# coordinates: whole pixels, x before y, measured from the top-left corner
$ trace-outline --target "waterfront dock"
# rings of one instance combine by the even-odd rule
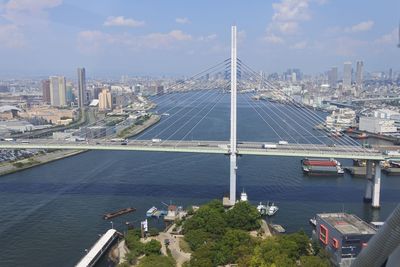
[[[103,219],[107,220],[112,218],[126,214],[132,212],[136,211],[136,209],[131,207],[123,209],[122,209],[115,212],[107,213],[103,215]]]
[[[113,242],[118,235],[118,232],[114,229],[109,229],[105,234],[100,237],[100,238],[93,246],[88,252],[75,266],[76,267],[90,267],[94,266],[101,256],[106,252],[108,248]]]

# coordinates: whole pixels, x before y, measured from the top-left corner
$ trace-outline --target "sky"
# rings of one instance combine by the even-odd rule
[[[282,72],[289,68],[300,68],[304,73],[315,74],[324,72],[335,65],[341,70],[345,61],[363,60],[366,71],[400,70],[400,48],[397,48],[400,16],[400,0],[271,0],[189,0],[0,0],[0,76],[11,75],[75,75],[77,67],[84,66],[88,76],[149,75],[191,75],[230,57],[230,26],[236,24],[238,31],[238,57],[256,70],[270,72]]]

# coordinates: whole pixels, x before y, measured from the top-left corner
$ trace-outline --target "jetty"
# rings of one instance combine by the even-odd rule
[[[109,213],[104,214],[103,217],[106,220],[119,216],[135,211],[136,211],[136,209],[131,207],[123,209],[122,209],[115,212]]]

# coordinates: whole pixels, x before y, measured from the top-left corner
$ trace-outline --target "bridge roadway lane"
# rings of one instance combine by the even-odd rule
[[[66,149],[111,150],[151,151],[158,152],[175,152],[198,153],[208,153],[229,154],[229,144],[225,141],[185,141],[169,140],[154,142],[151,140],[130,140],[125,144],[122,142],[113,142],[110,140],[93,140],[80,142],[58,141],[50,139],[37,139],[33,140],[0,141],[0,149]],[[276,148],[263,148],[263,142],[238,142],[238,153],[244,155],[277,156],[313,157],[330,158],[368,159],[375,160],[383,160],[391,157],[383,154],[379,151],[374,149],[369,149],[353,146],[338,146],[332,147],[324,145],[304,144],[298,144],[276,145]]]

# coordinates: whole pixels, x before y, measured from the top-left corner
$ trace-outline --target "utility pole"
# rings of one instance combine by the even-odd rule
[[[230,148],[230,204],[234,205],[236,201],[236,193],[237,159],[237,51],[236,40],[237,42],[236,33],[237,33],[236,26],[232,26],[231,33],[231,119]]]

